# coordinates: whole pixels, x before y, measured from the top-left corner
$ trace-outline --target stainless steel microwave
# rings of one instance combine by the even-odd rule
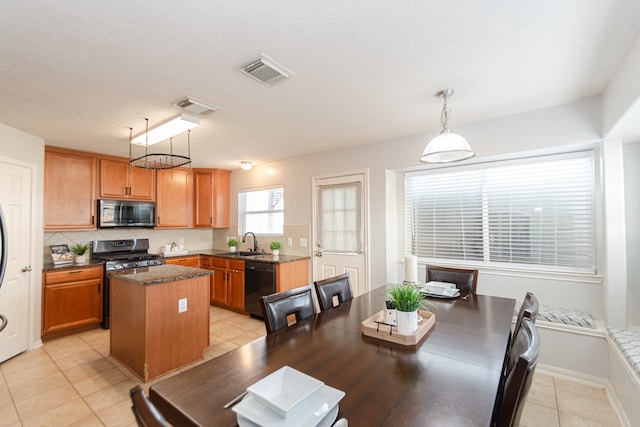
[[[156,227],[156,202],[148,202],[121,200],[98,200],[98,228],[104,228],[127,227]]]

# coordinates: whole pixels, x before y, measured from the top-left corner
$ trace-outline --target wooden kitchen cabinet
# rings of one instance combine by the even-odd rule
[[[100,197],[108,199],[124,199],[146,201],[155,201],[155,171],[130,166],[128,159],[122,159],[100,158]]]
[[[94,324],[101,323],[102,316],[103,266],[99,265],[88,267],[80,267],[47,272],[43,273],[43,300],[42,337],[52,334]]]
[[[230,224],[230,171],[219,169],[194,169],[194,227],[222,228],[228,228]]]
[[[211,293],[211,302],[220,305],[235,309],[235,310],[244,312],[244,281],[245,269],[243,260],[235,260],[218,257],[209,257],[208,263],[209,267],[204,267],[214,271]]]
[[[167,264],[179,265],[198,268],[200,267],[199,256],[188,256],[184,257],[166,257],[164,261]]]
[[[309,274],[308,259],[300,259],[302,260],[276,264],[276,292],[280,292],[298,287],[303,286],[309,283]]]
[[[156,193],[157,211],[157,228],[192,228],[192,217],[193,195],[192,174],[191,170],[187,168],[175,168],[157,171],[157,189]]]
[[[96,229],[95,217],[96,205],[95,198],[97,158],[87,154],[46,146],[45,150],[44,173],[44,231],[77,230]]]

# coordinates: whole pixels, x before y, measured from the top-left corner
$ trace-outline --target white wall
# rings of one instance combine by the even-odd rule
[[[40,344],[41,314],[41,281],[42,261],[41,250],[43,239],[43,180],[44,158],[44,140],[0,123],[0,156],[33,165],[35,172],[35,177],[33,182],[35,194],[33,198],[35,202],[33,216],[34,220],[31,243],[31,258],[30,262],[32,269],[30,280],[30,293],[31,297],[30,312],[30,324],[29,347],[32,348]]]
[[[394,177],[394,171],[422,167],[418,159],[429,139],[439,131],[435,130],[426,134],[409,136],[372,144],[322,153],[254,167],[251,171],[234,171],[231,176],[231,218],[237,217],[237,205],[234,201],[238,190],[280,184],[285,186],[285,224],[311,224],[312,176],[358,169],[368,169],[370,180],[370,287],[375,288],[391,281],[403,280],[396,273],[398,264],[404,257],[403,246],[398,244],[398,230],[393,228],[396,224],[388,222],[388,218],[401,218],[403,214],[396,212],[395,195],[389,195],[398,185],[389,184],[388,176]],[[600,99],[596,97],[565,105],[462,126],[452,125],[452,130],[465,136],[477,154],[477,161],[518,153],[549,152],[592,143],[599,140],[600,121]],[[495,274],[492,278],[487,277],[485,282],[499,283],[498,288],[480,283],[478,289],[491,293],[523,297],[525,289],[538,291],[551,300],[559,300],[562,305],[591,310],[598,318],[603,317],[601,284],[535,278],[517,278]],[[389,248],[398,247],[388,260]]]

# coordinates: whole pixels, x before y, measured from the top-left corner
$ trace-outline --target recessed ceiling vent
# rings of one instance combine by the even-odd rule
[[[221,108],[203,102],[191,97],[187,97],[187,98],[176,103],[174,105],[186,111],[196,114],[203,114],[217,111]]]
[[[286,79],[295,74],[294,73],[262,54],[261,57],[246,64],[241,67],[242,72],[255,79],[267,86],[269,86]]]

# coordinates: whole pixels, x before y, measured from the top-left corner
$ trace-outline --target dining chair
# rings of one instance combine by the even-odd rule
[[[532,292],[527,292],[527,293],[523,302],[521,305],[516,321],[514,331],[514,336],[520,328],[521,323],[523,318],[529,318],[535,323],[539,310],[539,302]]]
[[[426,282],[433,281],[452,283],[462,292],[470,294],[476,294],[478,270],[468,269],[461,269],[428,265],[426,267]]]
[[[261,297],[260,302],[266,328],[267,334],[270,334],[288,326],[287,316],[295,314],[296,322],[315,316],[315,307],[313,299],[313,285],[309,284],[301,287],[272,294]]]
[[[338,303],[337,305],[341,304],[353,298],[350,283],[349,272],[342,273],[343,274],[317,281],[313,282],[321,311],[324,311],[334,307],[334,297],[337,298]]]
[[[526,398],[531,385],[534,371],[537,364],[540,348],[540,337],[532,319],[524,317],[520,327],[515,336],[511,349],[507,371],[503,388],[499,389],[496,399],[494,414],[494,419],[492,423],[493,427],[505,427],[518,426],[520,421]]]
[[[135,416],[138,426],[143,427],[168,427],[170,426],[162,415],[146,396],[140,385],[137,385],[130,390],[130,394],[133,405],[132,406],[132,410]]]

